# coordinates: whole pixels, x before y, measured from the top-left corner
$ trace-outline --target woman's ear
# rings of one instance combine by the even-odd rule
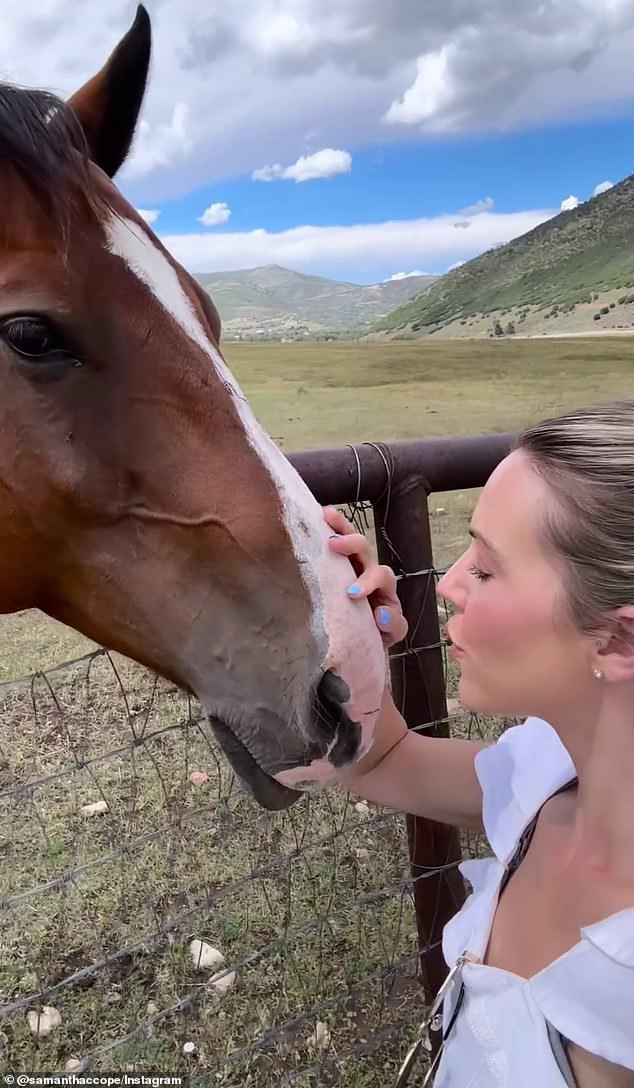
[[[600,639],[595,639],[596,651],[593,662],[593,669],[598,670],[606,681],[618,683],[634,683],[634,606],[624,606],[616,611],[610,630]]]

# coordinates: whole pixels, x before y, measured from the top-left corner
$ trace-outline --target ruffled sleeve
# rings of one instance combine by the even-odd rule
[[[523,724],[507,729],[496,744],[483,750],[476,756],[475,769],[483,794],[483,821],[486,834],[495,855],[505,866],[513,854],[523,830],[549,797],[575,777],[575,770],[570,756],[552,727],[544,720],[530,716]]]

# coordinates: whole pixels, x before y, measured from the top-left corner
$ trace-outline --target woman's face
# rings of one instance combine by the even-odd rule
[[[560,603],[564,596],[561,571],[540,540],[539,527],[552,499],[547,484],[536,474],[523,451],[514,451],[497,467],[484,488],[471,521],[471,546],[438,583],[438,595],[452,603],[454,614],[448,624],[448,633],[454,644],[450,653],[461,669],[459,693],[462,704],[473,711],[509,717],[535,715],[552,722],[593,684],[590,661],[593,641],[577,631],[563,615]]]

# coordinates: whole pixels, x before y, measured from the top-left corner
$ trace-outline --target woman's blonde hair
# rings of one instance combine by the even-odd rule
[[[562,563],[565,595],[564,606],[570,618],[581,631],[590,635],[596,633],[619,607],[634,604],[634,400],[622,399],[573,410],[528,427],[520,435],[515,446],[527,455],[539,476],[547,483],[555,499],[552,509],[546,513],[542,528],[547,544]]]

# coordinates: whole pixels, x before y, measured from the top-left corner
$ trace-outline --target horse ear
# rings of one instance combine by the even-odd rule
[[[144,6],[139,4],[133,25],[117,46],[101,70],[69,99],[68,104],[74,111],[83,129],[92,159],[108,176],[113,177],[124,161],[129,151],[143,100],[149,67],[151,48],[151,28],[149,16]]]

